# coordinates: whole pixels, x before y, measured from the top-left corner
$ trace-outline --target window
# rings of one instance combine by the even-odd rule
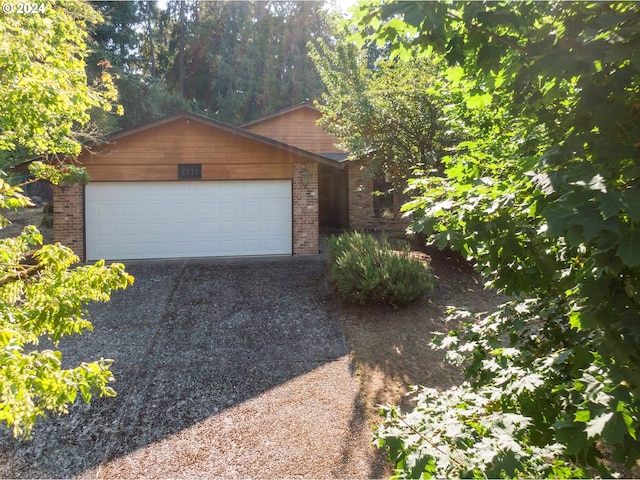
[[[396,220],[401,217],[400,210],[401,206],[408,201],[409,197],[402,192],[402,188],[395,188],[389,178],[379,177],[373,181],[374,197],[373,201],[374,215],[376,218],[380,218],[392,220]]]

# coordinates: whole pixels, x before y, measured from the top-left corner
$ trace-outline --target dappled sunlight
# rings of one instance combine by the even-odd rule
[[[0,434],[0,477],[60,478],[165,477],[279,477],[284,476],[341,477],[374,477],[370,431],[365,425],[359,401],[357,379],[353,376],[339,319],[332,311],[332,304],[326,297],[322,265],[317,259],[267,258],[172,261],[129,263],[128,270],[137,278],[133,287],[114,296],[109,303],[91,306],[95,331],[67,339],[61,347],[70,365],[98,355],[114,359],[116,397],[73,406],[69,415],[48,418],[36,425],[33,441],[21,443]]]
[[[345,356],[286,382],[184,429],[123,456],[107,462],[81,474],[76,478],[159,477],[206,477],[223,476],[227,478],[263,477],[266,463],[270,465],[268,472],[279,477],[317,477],[321,476],[370,478],[370,454],[355,445],[368,445],[372,434],[365,428],[354,432],[350,420],[354,415],[358,389],[357,381],[350,374],[349,359]]]

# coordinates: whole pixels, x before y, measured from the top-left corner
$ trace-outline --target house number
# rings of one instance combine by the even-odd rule
[[[201,164],[178,164],[178,179],[201,179]]]

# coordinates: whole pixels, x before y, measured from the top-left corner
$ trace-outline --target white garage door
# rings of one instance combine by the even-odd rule
[[[107,259],[141,259],[187,257],[292,254],[292,205],[290,180],[262,181],[154,182],[91,183],[86,186],[86,260]]]

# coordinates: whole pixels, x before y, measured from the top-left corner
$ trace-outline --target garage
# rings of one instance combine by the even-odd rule
[[[249,181],[165,182],[99,182],[87,184],[85,192],[86,231],[86,260],[106,259],[111,260],[190,257],[271,255],[292,255],[292,186],[290,180],[247,180]]]
[[[112,134],[99,144],[85,146],[78,157],[66,161],[85,167],[89,177],[87,184],[62,184],[54,187],[54,240],[71,248],[81,261],[272,255],[317,255],[319,251],[319,213],[318,164],[340,169],[343,165],[334,159],[260,134],[191,113],[182,112]],[[306,126],[293,121],[286,124],[304,138],[312,137],[315,120],[311,117]]]

